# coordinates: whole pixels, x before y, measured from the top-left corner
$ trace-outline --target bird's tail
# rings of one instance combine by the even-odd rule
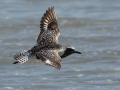
[[[27,62],[29,58],[32,57],[32,52],[30,50],[26,51],[28,50],[24,50],[18,53],[16,53],[16,55],[14,57],[15,61],[16,60],[13,64],[21,63],[21,64],[26,62],[26,60]]]

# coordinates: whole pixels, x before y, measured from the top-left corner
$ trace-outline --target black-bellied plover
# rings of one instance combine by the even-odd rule
[[[75,53],[81,54],[81,52],[75,50],[74,47],[65,45],[62,45],[58,44],[58,38],[60,34],[60,32],[58,28],[57,18],[55,12],[54,7],[50,7],[52,8],[48,8],[41,19],[41,22],[40,27],[41,31],[37,39],[37,43],[34,47],[29,50],[24,51],[17,53],[14,57],[15,61],[16,60],[13,64],[21,63],[21,64],[27,61],[28,61],[29,58],[33,56],[36,56],[36,59],[40,59],[44,64],[52,66],[59,69],[61,68],[61,58],[63,58],[67,57],[67,56],[72,54]]]

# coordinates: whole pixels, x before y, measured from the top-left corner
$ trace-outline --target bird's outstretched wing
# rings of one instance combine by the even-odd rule
[[[49,45],[53,43],[58,43],[58,38],[60,34],[58,27],[56,14],[55,13],[54,7],[50,7],[52,8],[48,8],[48,10],[46,10],[46,11],[41,19],[41,20],[40,24],[41,22],[40,27],[41,31],[37,39],[37,44],[41,46],[41,47]]]
[[[61,67],[61,58],[58,54],[58,51],[56,50],[41,50],[41,51],[37,53],[37,57],[39,57],[42,61],[44,64],[54,67],[58,69],[62,68]]]

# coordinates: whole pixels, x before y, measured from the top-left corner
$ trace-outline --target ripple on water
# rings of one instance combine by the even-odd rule
[[[52,0],[53,2],[50,0],[44,1],[46,0],[20,0],[15,2],[15,0],[2,0],[0,5],[1,9],[0,26],[0,68],[0,87],[2,87],[2,90],[119,90],[120,84],[120,49],[120,32],[119,27],[120,29],[120,23],[119,0],[114,1],[116,2],[110,2],[113,0],[69,0],[69,2],[66,0]],[[58,19],[59,27],[61,34],[59,38],[59,43],[65,45],[70,45],[74,46],[76,50],[83,52],[81,55],[74,54],[62,60],[62,66],[61,70],[57,70],[49,66],[46,66],[40,62],[36,62],[35,57],[24,64],[20,65],[20,64],[13,65],[13,58],[15,53],[25,49],[26,50],[30,48],[36,44],[36,40],[38,35],[40,31],[40,19],[45,11],[48,7],[55,5],[55,8]]]
[[[14,90],[14,88],[12,87],[5,87],[2,89],[10,90]]]

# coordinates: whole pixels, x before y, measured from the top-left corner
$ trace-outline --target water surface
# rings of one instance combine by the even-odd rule
[[[114,0],[75,0],[77,1],[69,0],[70,1],[64,0],[59,1],[53,0],[23,0],[19,1],[13,0],[2,0],[0,4],[1,13],[0,14],[0,53],[0,86],[1,90],[118,90],[120,87],[120,29],[120,1],[118,0],[112,1]],[[78,50],[82,52],[82,55],[74,54],[62,60],[62,67],[60,71],[52,67],[44,65],[41,61],[39,61],[34,58],[23,64],[19,64],[15,65],[11,64],[14,62],[13,58],[15,54],[20,51],[29,49],[36,44],[36,39],[40,31],[39,27],[39,23],[42,16],[46,9],[51,6],[55,6],[58,19],[59,27],[61,34],[59,38],[59,43],[67,45],[72,45]]]

